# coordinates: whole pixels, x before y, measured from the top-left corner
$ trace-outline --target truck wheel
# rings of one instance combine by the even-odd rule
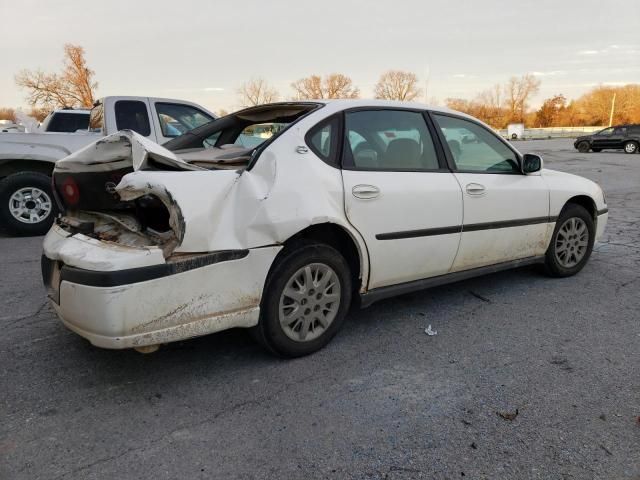
[[[590,146],[589,142],[585,141],[581,141],[577,146],[578,151],[582,153],[586,153],[589,152],[590,148]]]
[[[636,153],[638,150],[638,144],[633,141],[629,141],[624,144],[624,149],[625,153],[630,154]]]
[[[8,176],[0,181],[0,226],[5,229],[11,234],[25,236],[44,235],[51,226],[57,212],[51,189],[51,178],[45,174],[34,172],[20,172]]]
[[[339,252],[327,245],[305,241],[288,247],[281,253],[268,277],[262,299],[259,324],[252,331],[254,338],[271,351],[281,356],[290,357],[297,357],[310,354],[324,347],[338,331],[343,324],[351,302],[351,276],[348,264]]]

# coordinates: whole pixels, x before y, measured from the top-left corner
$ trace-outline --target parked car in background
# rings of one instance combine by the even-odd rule
[[[597,152],[607,149],[624,150],[624,152],[630,154],[637,153],[640,149],[640,124],[632,124],[628,125],[622,125],[609,127],[590,135],[581,136],[576,139],[573,146],[580,152],[585,153],[590,151]]]
[[[214,119],[215,115],[199,105],[181,100],[143,97],[109,96],[97,101],[91,112],[84,110],[61,110],[53,112],[43,122],[43,132],[31,133],[0,133],[0,228],[18,235],[37,235],[46,233],[51,225],[56,212],[51,189],[51,175],[55,162],[102,137],[124,129],[130,129],[157,143],[163,143],[189,130]],[[77,132],[83,125],[85,131]]]
[[[2,119],[0,122],[0,133],[13,132],[11,133],[23,132],[25,131],[25,127],[19,124],[14,123],[12,120]]]
[[[467,115],[442,108],[431,109],[418,103],[362,100],[275,103],[244,109],[192,130],[161,147],[132,132],[119,132],[57,162],[53,176],[56,192],[65,210],[44,239],[43,278],[51,303],[66,326],[99,347],[154,350],[158,345],[236,327],[250,328],[257,339],[271,351],[284,356],[303,356],[324,347],[339,330],[354,297],[362,307],[387,297],[523,265],[543,264],[551,276],[564,277],[576,274],[587,264],[594,242],[602,235],[608,218],[605,196],[598,185],[582,177],[544,169],[539,155],[521,154],[486,125]],[[262,140],[250,146],[241,137],[252,133]],[[475,139],[450,148],[451,141],[466,137]]]

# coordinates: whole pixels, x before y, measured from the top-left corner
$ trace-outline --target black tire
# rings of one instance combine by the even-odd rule
[[[574,275],[580,271],[586,264],[592,252],[595,236],[596,228],[593,217],[585,208],[577,204],[569,203],[563,209],[557,221],[550,244],[545,256],[545,267],[548,274],[554,277],[566,277]],[[569,267],[563,265],[556,254],[556,250],[560,241],[559,236],[559,230],[571,219],[580,219],[586,226],[588,235],[586,251],[581,259],[576,265]]]
[[[600,148],[592,148],[591,150],[594,152],[598,153],[602,151],[602,149]]]
[[[301,241],[286,247],[276,259],[267,279],[261,303],[261,310],[259,324],[251,330],[252,335],[256,340],[273,353],[285,357],[298,357],[311,354],[322,348],[332,339],[342,326],[350,306],[352,287],[351,274],[348,264],[342,255],[336,250],[328,245],[307,241]],[[285,332],[279,321],[280,301],[283,291],[292,277],[301,269],[312,264],[323,264],[331,268],[336,275],[340,283],[340,302],[334,319],[324,331],[315,339],[307,341],[294,341]]]
[[[589,142],[585,141],[581,141],[577,146],[578,151],[582,153],[586,153],[589,152],[590,148],[591,148]]]
[[[518,139],[518,135],[515,133],[514,132],[511,136],[511,139],[514,140]]]
[[[633,154],[638,152],[639,148],[638,147],[638,143],[634,141],[626,141],[624,145],[624,149],[625,153],[629,154]]]
[[[51,178],[44,174],[36,172],[20,172],[8,176],[0,181],[0,228],[5,229],[8,233],[19,236],[27,236],[44,235],[50,228],[57,213],[57,210],[51,188]],[[50,203],[50,211],[42,220],[35,223],[25,223],[17,219],[10,211],[9,204],[11,197],[20,190],[26,188],[35,188],[40,190],[46,194]]]

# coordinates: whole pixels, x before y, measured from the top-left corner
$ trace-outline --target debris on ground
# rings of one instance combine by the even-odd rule
[[[473,296],[486,303],[492,303],[492,301],[488,298],[473,291],[469,290],[469,293]]]
[[[602,449],[609,455],[611,456],[613,455],[611,451],[605,446],[601,444],[600,447]]]
[[[514,412],[504,411],[496,411],[497,415],[506,420],[512,421],[513,420],[518,416],[519,412],[520,411],[516,408]]]
[[[432,329],[432,326],[429,324],[427,328],[425,329],[425,333],[430,336],[434,336],[437,335],[437,331]]]
[[[476,443],[474,442],[473,441],[470,445],[471,448],[475,450],[476,449],[478,448]]]

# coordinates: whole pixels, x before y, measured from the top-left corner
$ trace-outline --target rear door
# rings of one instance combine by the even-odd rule
[[[160,99],[151,98],[150,102],[155,112],[152,119],[157,136],[157,143],[162,144],[195,128],[210,122],[215,119],[210,114],[195,106],[181,103],[175,103]]]
[[[518,155],[501,139],[491,131],[475,121],[449,114],[434,113],[433,117],[447,146],[456,177],[462,189],[464,210],[461,241],[452,270],[459,271],[524,258],[541,255],[545,252],[552,224],[549,218],[549,191],[539,171],[528,175],[521,174]],[[474,141],[458,142],[458,138],[470,138]]]
[[[433,135],[423,112],[397,109],[359,109],[345,112],[344,144],[342,164],[346,214],[349,220],[365,239],[370,259],[370,271],[369,288],[375,288],[443,274],[450,270],[459,244],[462,215],[462,194],[458,183],[451,172],[446,169]]]
[[[136,99],[117,99],[113,105],[114,116],[106,121],[109,134],[126,129],[132,130],[141,135],[149,138],[154,141],[156,140],[155,131],[151,122],[151,112],[148,100]],[[110,106],[106,105],[107,109]]]
[[[610,138],[610,148],[621,149],[624,147],[625,140],[627,139],[627,127],[615,127],[613,133]]]

